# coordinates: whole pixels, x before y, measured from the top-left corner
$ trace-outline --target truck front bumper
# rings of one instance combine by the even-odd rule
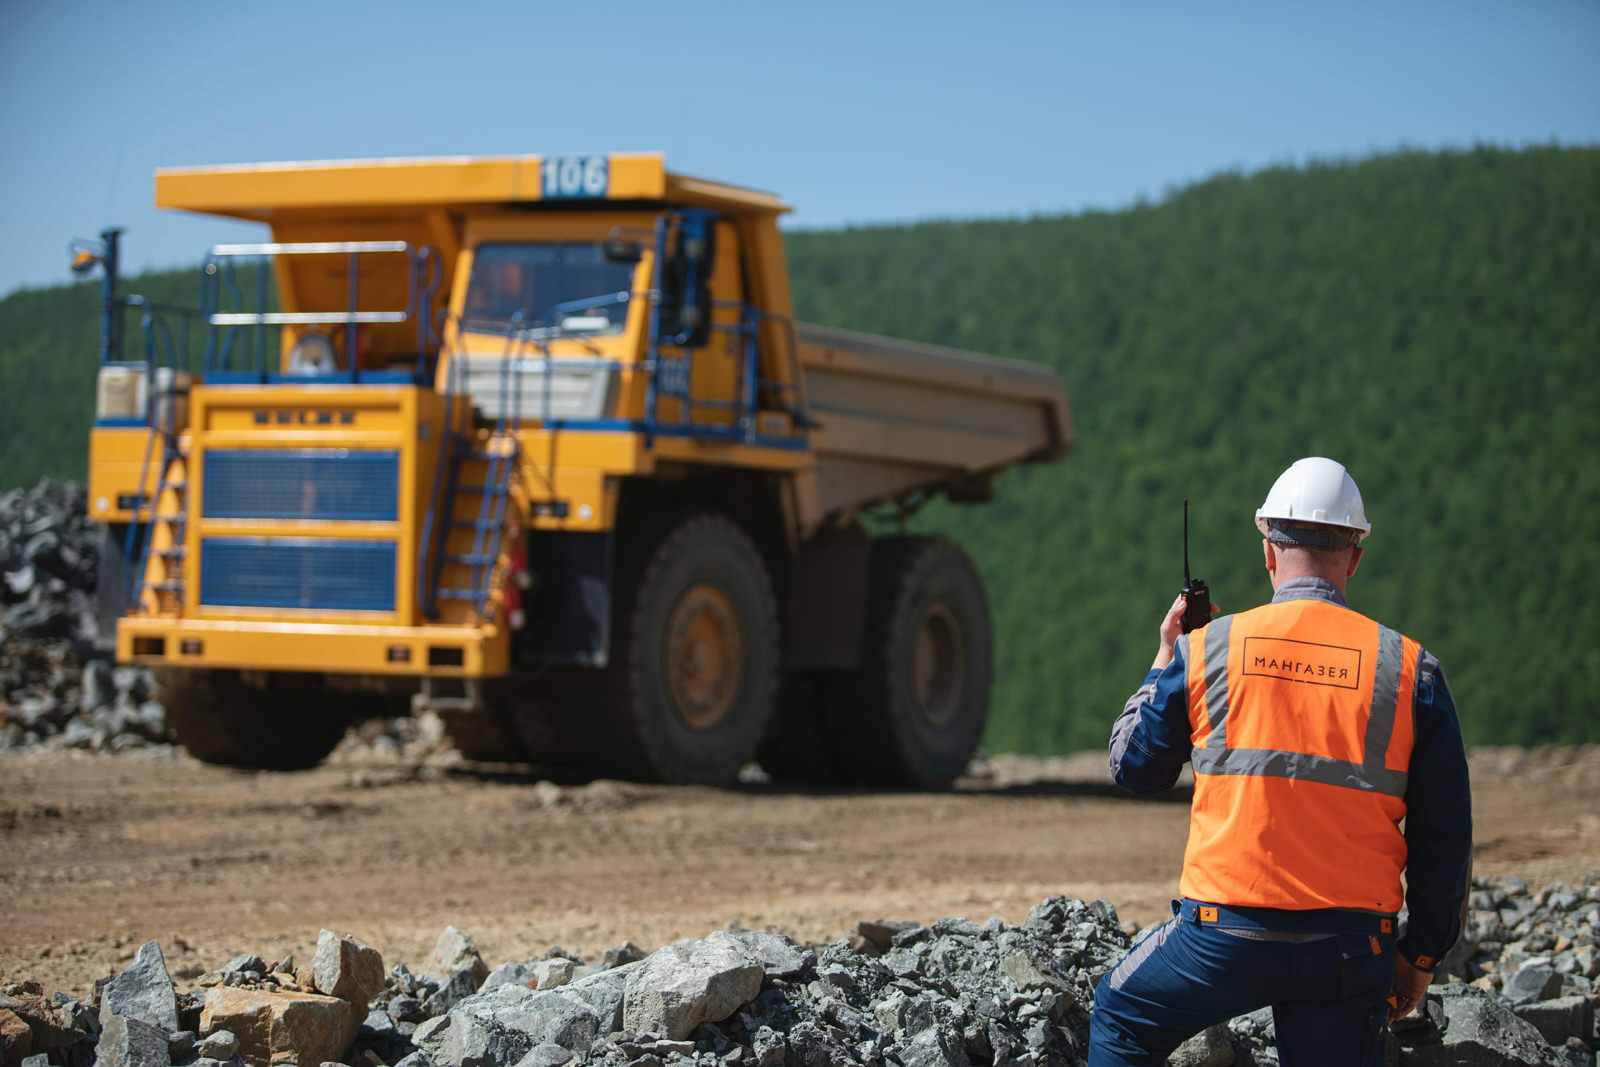
[[[495,627],[425,626],[416,627],[330,623],[184,619],[161,617],[126,617],[117,626],[117,661],[137,664],[278,671],[479,677],[503,674],[508,670],[508,640]]]

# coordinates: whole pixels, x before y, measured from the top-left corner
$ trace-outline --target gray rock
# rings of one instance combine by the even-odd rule
[[[1441,1000],[1445,1018],[1444,1032],[1439,1043],[1421,1043],[1408,1047],[1402,1042],[1399,1063],[1405,1067],[1505,1067],[1509,1065],[1540,1067],[1554,1063],[1552,1052],[1534,1027],[1515,1016],[1507,1006],[1485,991],[1467,985],[1447,985],[1434,995]]]
[[[250,954],[240,954],[232,959],[219,970],[224,975],[251,975],[258,978],[266,974],[267,964],[258,956]]]
[[[175,1061],[184,1061],[194,1050],[199,1036],[193,1031],[185,1030],[168,1034],[169,1056]]]
[[[458,1003],[474,995],[477,991],[480,984],[474,977],[470,969],[463,968],[450,975],[423,1002],[422,1009],[425,1016],[436,1017],[446,1014]]]
[[[228,1030],[222,1029],[213,1032],[200,1040],[194,1048],[198,1055],[218,1060],[229,1060],[239,1053],[239,1043],[235,1034]]]
[[[487,977],[489,970],[470,937],[452,925],[447,927],[440,935],[432,952],[419,971],[421,975],[433,978],[442,982],[450,979],[459,971],[464,969],[470,972],[474,991],[481,985]]]
[[[534,1046],[514,1067],[562,1067],[575,1059],[574,1053],[556,1044],[547,1043]]]
[[[179,1024],[175,989],[165,965],[164,957],[158,943],[152,939],[139,948],[133,962],[105,986],[101,994],[100,1017],[103,1027],[112,1017],[120,1016],[137,1019],[159,1029],[163,1036],[181,1029]]]
[[[1513,1010],[1519,1018],[1530,1024],[1553,1046],[1561,1046],[1568,1038],[1575,1037],[1587,1042],[1593,1039],[1595,1032],[1595,1005],[1586,995],[1566,996],[1517,1007]]]
[[[803,949],[787,938],[780,935],[747,931],[733,931],[732,934],[761,965],[767,978],[791,978],[801,973],[809,965],[815,962],[815,953],[807,949]],[[865,924],[857,924],[858,929]]]
[[[918,924],[911,921],[900,921],[878,920],[876,921],[860,921],[855,924],[851,940],[851,947],[857,951],[873,956],[880,956],[891,947],[894,937],[905,931],[918,928]]]
[[[505,984],[463,1000],[452,1012],[451,1016],[470,1016],[518,1033],[526,1039],[527,1049],[548,1042],[586,1054],[597,1037],[611,1031],[602,1029],[601,1012],[569,987],[540,991],[513,984]],[[419,1038],[414,1038],[418,1046],[423,1045]]]
[[[594,1009],[600,1021],[600,1033],[605,1034],[622,1029],[626,986],[630,975],[641,966],[642,961],[636,961],[577,980],[562,988],[567,992],[582,999]]]
[[[570,959],[559,957],[551,957],[535,961],[529,965],[534,988],[544,990],[566,985],[573,980],[577,963]]]
[[[492,970],[479,988],[479,992],[486,992],[501,985],[511,984],[518,985],[528,985],[530,980],[535,979],[532,967],[526,963],[507,962]]]
[[[897,1055],[903,1067],[971,1067],[971,1061],[963,1046],[948,1039],[938,1027],[931,1027],[924,1030],[909,1042],[897,1050]]]
[[[1227,1026],[1219,1024],[1205,1030],[1183,1042],[1168,1058],[1169,1067],[1232,1067],[1236,1059],[1234,1050]]]
[[[934,921],[930,927],[931,932],[937,937],[959,936],[963,937],[978,938],[983,937],[983,928],[968,918],[941,918]]]
[[[611,969],[642,960],[648,955],[642,948],[628,940],[624,945],[605,949],[602,953],[600,965],[602,969]]]
[[[524,1034],[492,1020],[480,1018],[464,1012],[453,1012],[448,1015],[427,1021],[418,1027],[413,1039],[420,1052],[435,1064],[447,1064],[453,1067],[501,1067],[518,1062],[535,1044]]]
[[[1502,993],[1512,1005],[1522,1005],[1549,999],[1561,995],[1562,975],[1550,966],[1534,964],[1523,967],[1508,979]]]
[[[96,1050],[95,1067],[172,1067],[166,1030],[148,1023],[139,1017],[113,1014],[104,1024]]]
[[[1060,992],[1070,992],[1072,987],[1069,983],[1058,977],[1046,973],[1037,966],[1025,951],[1016,951],[1006,954],[1001,961],[1001,970],[1020,990],[1045,989]]]
[[[109,705],[114,701],[116,696],[111,665],[106,660],[92,660],[83,667],[80,683],[81,687],[80,707],[83,712],[90,712],[97,708]]]
[[[762,964],[733,936],[719,931],[702,940],[682,942],[664,947],[643,960],[629,976],[624,992],[623,1023],[626,1030],[661,1034],[669,1039],[683,1039],[701,1023],[723,1021],[759,992],[764,972]]]

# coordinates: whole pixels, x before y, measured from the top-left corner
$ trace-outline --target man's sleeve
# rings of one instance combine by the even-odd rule
[[[1408,851],[1406,874],[1408,925],[1397,949],[1424,970],[1432,970],[1460,935],[1471,870],[1472,828],[1470,782],[1462,735],[1452,695],[1439,662],[1423,650],[1418,666],[1414,713],[1415,740],[1407,780],[1405,834]]]
[[[1172,662],[1163,670],[1151,670],[1142,686],[1130,697],[1113,726],[1109,749],[1111,775],[1117,784],[1132,793],[1143,795],[1171,788],[1192,751],[1188,714],[1186,655],[1188,642],[1186,636],[1178,639]]]

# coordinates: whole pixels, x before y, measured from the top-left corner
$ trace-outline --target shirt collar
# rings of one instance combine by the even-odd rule
[[[1336,585],[1327,579],[1306,576],[1286,579],[1275,592],[1271,602],[1276,603],[1296,599],[1321,599],[1343,607],[1349,608],[1346,598]]]

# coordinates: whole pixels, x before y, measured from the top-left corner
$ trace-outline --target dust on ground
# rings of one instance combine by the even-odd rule
[[[182,755],[8,754],[0,758],[0,980],[38,980],[48,988],[86,997],[95,978],[120,969],[144,940],[159,939],[180,985],[244,952],[309,961],[321,927],[352,934],[380,949],[389,963],[420,964],[445,925],[471,933],[490,964],[536,956],[555,944],[590,958],[629,939],[647,949],[737,923],[811,942],[834,941],[860,919],[1000,918],[1021,923],[1031,906],[1052,895],[1111,899],[1123,917],[1144,924],[1165,918],[1183,854],[1190,794],[1187,780],[1158,798],[1132,799],[1110,784],[1099,752],[1054,761],[998,756],[948,794],[749,786],[733,791],[608,781],[558,786],[523,768],[404,758],[350,746],[311,772],[257,773],[210,767]],[[1519,874],[1533,884],[1577,879],[1600,865],[1600,747],[1483,750],[1472,753],[1477,872]]]

